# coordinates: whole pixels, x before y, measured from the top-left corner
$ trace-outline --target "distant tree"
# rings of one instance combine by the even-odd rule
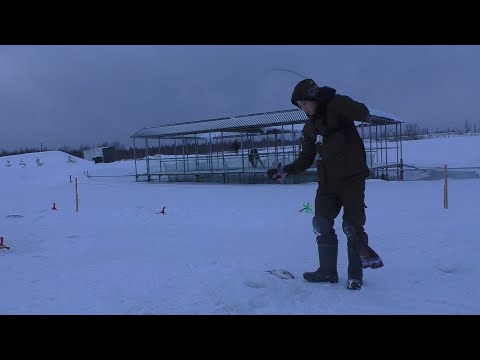
[[[118,141],[113,141],[110,146],[114,147],[117,150],[121,150],[125,149],[125,146]]]
[[[420,134],[421,134],[420,127],[417,123],[407,123],[405,127],[405,131],[404,133],[406,138],[412,140],[418,139]]]
[[[471,131],[471,126],[469,121],[467,119],[465,122],[465,126],[464,126],[466,134],[467,133]]]
[[[64,152],[68,153],[70,151],[70,147],[68,145],[64,144],[64,145],[58,148],[58,150]]]

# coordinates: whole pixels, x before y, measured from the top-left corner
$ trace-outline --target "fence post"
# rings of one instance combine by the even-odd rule
[[[75,181],[76,197],[76,212],[80,211],[79,210],[79,204],[78,187],[78,180],[76,176]]]
[[[400,180],[403,181],[404,179],[404,169],[403,158],[401,158],[400,161]]]
[[[444,201],[444,208],[447,209],[448,209],[448,186],[447,177],[448,179],[447,172],[447,165],[444,165]]]

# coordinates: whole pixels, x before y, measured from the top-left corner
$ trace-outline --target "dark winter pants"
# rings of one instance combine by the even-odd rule
[[[316,195],[315,202],[315,212],[316,222],[318,229],[315,229],[317,236],[317,242],[320,250],[320,245],[330,245],[329,242],[336,243],[336,237],[334,229],[334,222],[343,206],[343,217],[342,228],[347,237],[348,258],[349,262],[348,271],[349,277],[361,280],[363,276],[360,258],[357,249],[357,237],[363,233],[366,220],[364,199],[365,187],[365,178],[346,183],[331,185],[319,185]]]

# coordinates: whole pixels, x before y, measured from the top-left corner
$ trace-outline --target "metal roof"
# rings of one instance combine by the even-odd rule
[[[255,133],[263,133],[265,127],[296,124],[304,123],[307,119],[306,113],[299,109],[291,109],[272,112],[261,113],[222,118],[156,126],[142,129],[130,137],[135,138],[170,138],[180,136],[205,133],[225,131],[232,132]],[[385,116],[385,113],[381,113],[371,109],[370,122],[375,125],[389,125],[401,122]]]

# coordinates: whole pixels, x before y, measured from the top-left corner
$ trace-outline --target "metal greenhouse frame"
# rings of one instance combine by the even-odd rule
[[[152,182],[174,181],[241,183],[262,183],[271,181],[264,175],[267,168],[276,166],[280,162],[287,165],[299,155],[301,131],[307,118],[304,112],[299,109],[287,110],[173,124],[144,128],[132,135],[134,150],[136,180]],[[371,178],[396,179],[403,179],[403,167],[401,129],[402,122],[390,115],[370,109],[369,122],[356,124],[365,145],[368,164],[371,171]],[[294,183],[316,181],[316,166],[314,161],[311,168],[300,175],[286,177],[288,182]],[[231,148],[235,139],[239,145],[237,150]],[[387,132],[387,126],[395,126],[394,131]],[[167,148],[174,149],[172,154],[165,154]],[[145,156],[137,157],[140,148]],[[139,141],[144,143],[144,147],[139,147]]]

